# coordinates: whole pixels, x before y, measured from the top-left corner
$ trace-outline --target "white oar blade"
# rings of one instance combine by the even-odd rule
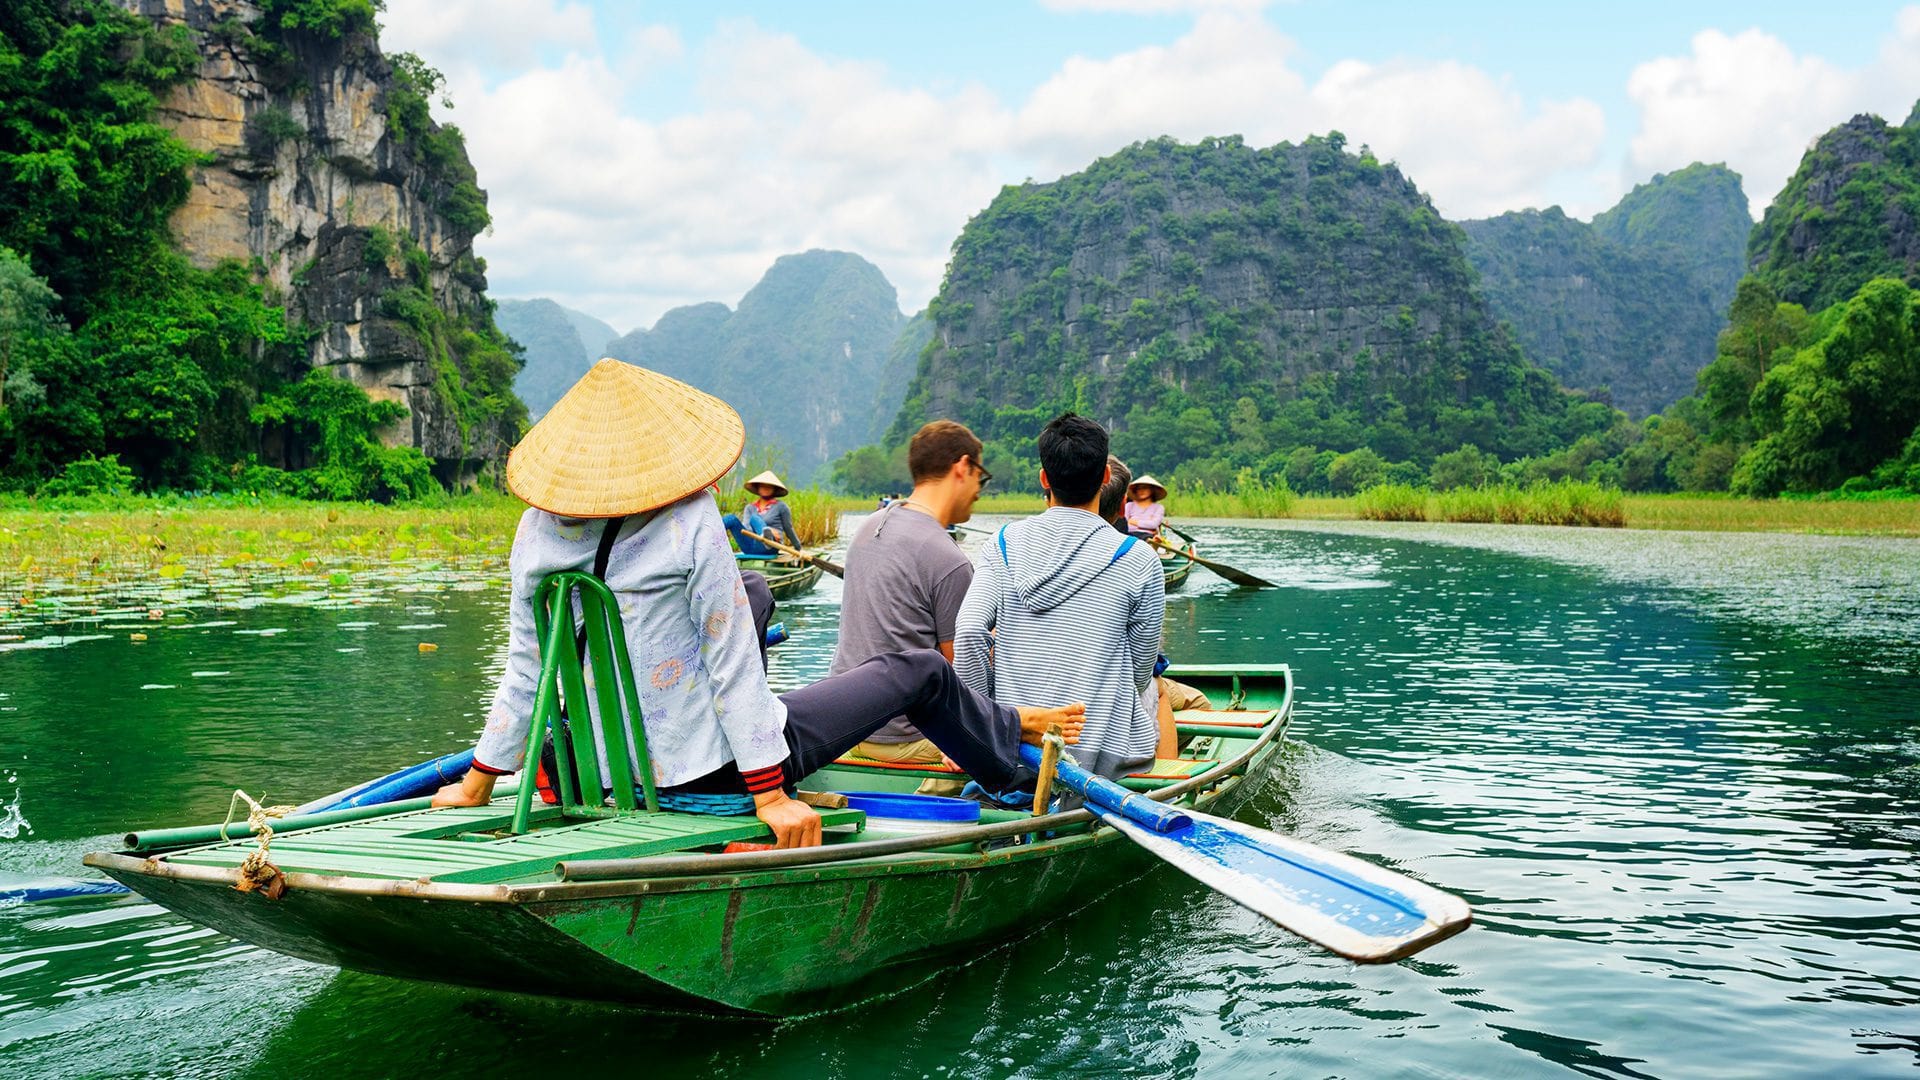
[[[1155,833],[1115,815],[1101,815],[1106,822],[1176,868],[1289,931],[1358,963],[1382,963],[1404,958],[1470,926],[1471,910],[1462,899],[1359,859],[1234,821],[1191,812],[1194,824],[1167,834]]]

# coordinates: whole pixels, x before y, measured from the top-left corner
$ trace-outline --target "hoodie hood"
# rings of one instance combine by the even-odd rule
[[[1038,516],[1005,527],[992,541],[992,557],[1002,559],[1023,604],[1031,612],[1042,613],[1058,606],[1116,563],[1122,548],[1134,542],[1093,513],[1073,508],[1053,507]]]

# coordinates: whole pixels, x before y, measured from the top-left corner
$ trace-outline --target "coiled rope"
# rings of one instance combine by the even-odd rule
[[[258,848],[249,853],[239,868],[239,876],[234,888],[242,892],[260,891],[270,900],[280,899],[288,887],[283,873],[270,861],[269,852],[273,832],[270,819],[284,817],[297,809],[291,805],[263,806],[243,790],[236,789],[230,801],[229,809],[221,827],[221,839],[227,839],[226,828],[233,820],[238,805],[243,801],[247,806],[247,826],[250,833],[258,836]]]

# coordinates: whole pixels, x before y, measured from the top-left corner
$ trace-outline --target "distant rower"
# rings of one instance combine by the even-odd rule
[[[1162,502],[1167,494],[1167,489],[1148,474],[1133,480],[1129,488],[1129,499],[1124,508],[1128,531],[1132,534],[1144,538],[1157,538],[1165,520],[1165,507]]]
[[[755,497],[745,504],[740,514],[727,514],[722,521],[743,554],[769,557],[778,554],[776,550],[744,533],[750,531],[797,548],[801,545],[794,526],[790,507],[782,500],[790,491],[772,471],[768,469],[750,479],[742,486]]]

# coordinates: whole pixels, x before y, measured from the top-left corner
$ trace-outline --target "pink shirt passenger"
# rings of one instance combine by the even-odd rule
[[[1125,514],[1129,532],[1139,535],[1152,535],[1158,532],[1164,523],[1165,515],[1165,506],[1160,502],[1143,503],[1131,500],[1125,503]]]

